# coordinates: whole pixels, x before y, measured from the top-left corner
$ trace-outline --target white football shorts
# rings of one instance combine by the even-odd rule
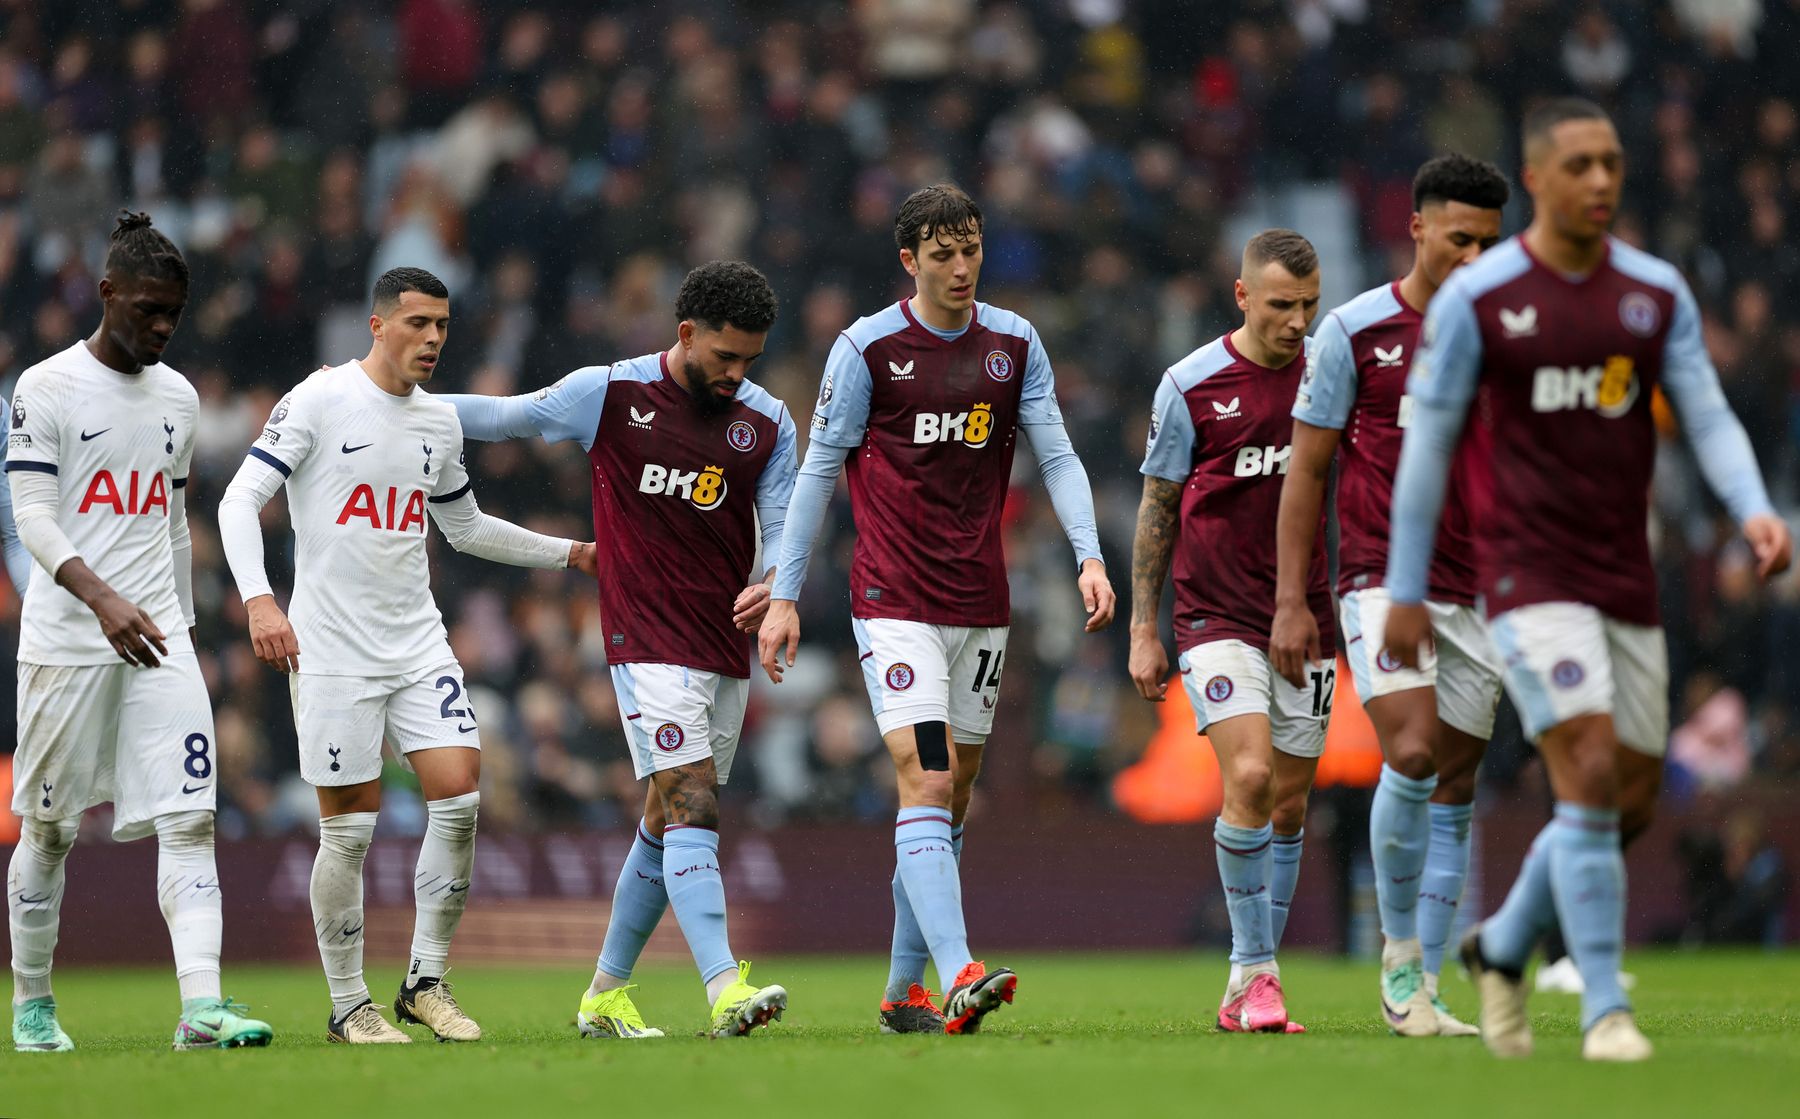
[[[1266,653],[1241,640],[1227,638],[1186,649],[1177,659],[1183,683],[1196,717],[1196,731],[1204,734],[1210,724],[1241,715],[1256,714],[1269,718],[1272,746],[1286,754],[1307,759],[1322,756],[1335,685],[1335,661],[1317,662],[1309,666],[1307,685],[1298,688],[1274,671]]]
[[[302,777],[313,786],[349,786],[376,780],[381,774],[383,741],[390,742],[401,758],[420,750],[450,747],[480,748],[478,723],[464,686],[463,671],[453,660],[422,673],[372,677],[338,676],[297,673],[290,677],[290,691],[295,713]]]
[[[641,780],[652,774],[712,758],[720,786],[727,783],[740,739],[749,689],[749,680],[660,662],[611,665],[611,674],[636,777]]]
[[[955,743],[983,745],[992,730],[1010,627],[963,627],[890,619],[853,619],[853,629],[872,708],[882,735],[924,722],[947,722]]]
[[[1523,606],[1498,615],[1489,623],[1494,642],[1504,661],[1506,683],[1528,736],[1535,739],[1557,724],[1585,714],[1611,714],[1620,743],[1648,756],[1661,757],[1666,753],[1669,727],[1667,647],[1661,627],[1630,625],[1613,619],[1585,604],[1558,602]]]
[[[191,650],[167,655],[155,669],[124,664],[65,666],[18,663],[18,742],[13,764],[14,814],[49,821],[78,817],[89,807],[110,801],[114,806],[113,836],[122,841],[151,835],[158,816],[188,811],[216,809],[216,754],[213,713],[195,654]]]
[[[1351,668],[1358,696],[1366,700],[1421,687],[1435,687],[1438,713],[1442,722],[1483,740],[1491,738],[1502,686],[1500,659],[1479,613],[1473,606],[1429,601],[1425,602],[1433,626],[1434,646],[1421,649],[1419,669],[1407,669],[1385,646],[1386,624],[1391,601],[1387,588],[1377,586],[1351,592],[1341,597],[1340,614],[1343,628],[1345,656]]]

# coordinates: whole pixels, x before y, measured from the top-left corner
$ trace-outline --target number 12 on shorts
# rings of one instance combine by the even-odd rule
[[[979,661],[971,689],[973,693],[979,693],[986,689],[997,689],[1000,683],[1001,667],[1004,656],[1004,650],[997,654],[987,649],[981,649],[976,651]],[[988,668],[992,661],[991,674]]]
[[[1312,684],[1312,715],[1316,718],[1330,717],[1335,689],[1335,665],[1329,665],[1322,670],[1314,670],[1309,673]]]

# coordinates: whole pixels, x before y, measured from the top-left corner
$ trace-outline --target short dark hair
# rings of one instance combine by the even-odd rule
[[[978,236],[982,230],[983,216],[980,207],[968,193],[952,183],[939,183],[916,190],[904,200],[896,216],[894,228],[895,242],[900,249],[917,251],[926,230],[935,238],[946,234],[959,238]]]
[[[697,322],[714,331],[724,329],[728,325],[751,334],[765,334],[773,325],[777,312],[777,299],[766,277],[752,265],[742,261],[726,260],[709,262],[695,268],[684,278],[676,299],[677,320]]]
[[[105,263],[105,272],[148,279],[167,280],[186,288],[189,282],[189,269],[182,254],[168,238],[152,227],[152,218],[146,213],[121,210],[112,234]]]
[[[398,304],[402,294],[412,291],[434,298],[449,299],[449,292],[446,286],[438,277],[426,270],[414,267],[398,267],[387,271],[378,278],[374,286],[372,305],[376,314],[385,315],[391,313]]]
[[[1300,278],[1312,275],[1318,270],[1319,262],[1315,248],[1304,236],[1290,229],[1274,228],[1259,233],[1247,243],[1243,256],[1245,272],[1272,262],[1279,262],[1293,277]]]
[[[1413,205],[1416,212],[1430,202],[1458,202],[1482,209],[1500,210],[1505,206],[1510,197],[1510,188],[1503,174],[1491,163],[1458,153],[1452,153],[1433,158],[1421,166],[1413,181]]]
[[[1542,102],[1526,112],[1522,125],[1522,143],[1527,159],[1531,157],[1532,149],[1548,139],[1556,126],[1572,120],[1597,120],[1611,122],[1609,114],[1597,104],[1589,100],[1575,97],[1559,97]]]

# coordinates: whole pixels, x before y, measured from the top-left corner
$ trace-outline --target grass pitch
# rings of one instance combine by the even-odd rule
[[[475,1046],[438,1045],[413,1026],[414,1045],[350,1049],[325,1043],[325,983],[315,967],[228,967],[228,991],[275,1025],[276,1042],[267,1050],[175,1054],[168,1049],[177,1004],[172,976],[153,970],[69,970],[56,977],[62,1021],[80,1048],[66,1055],[0,1053],[0,1115],[247,1115],[260,1119],[328,1114],[455,1116],[561,1115],[571,1108],[625,1115],[771,1114],[881,1116],[918,1110],[1003,1115],[1265,1115],[1390,1116],[1403,1107],[1465,1119],[1485,1115],[1606,1116],[1755,1114],[1789,1108],[1800,1071],[1800,954],[1633,954],[1640,1022],[1659,1047],[1650,1065],[1600,1068],[1579,1061],[1575,999],[1542,995],[1533,1000],[1538,1056],[1509,1065],[1491,1059],[1476,1039],[1401,1041],[1379,1026],[1374,965],[1297,955],[1283,963],[1291,1010],[1312,1032],[1302,1037],[1219,1035],[1211,1025],[1225,966],[1218,958],[1174,954],[1000,957],[1021,974],[1020,998],[971,1039],[879,1036],[874,1024],[884,960],[759,959],[753,976],[790,988],[788,1019],[744,1041],[710,1042],[696,1038],[706,1010],[692,969],[667,965],[643,969],[635,996],[648,1021],[670,1032],[667,1039],[631,1043],[583,1041],[572,1025],[586,969],[458,968],[458,996],[487,1033]],[[1475,1016],[1473,990],[1452,976],[1445,992],[1457,1011]],[[400,965],[374,967],[371,988],[390,997]]]

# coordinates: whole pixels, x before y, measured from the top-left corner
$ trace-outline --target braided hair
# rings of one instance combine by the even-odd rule
[[[152,227],[152,220],[147,213],[121,211],[111,237],[105,267],[107,273],[126,274],[141,278],[173,281],[185,289],[189,281],[189,269],[181,253],[167,237]]]

